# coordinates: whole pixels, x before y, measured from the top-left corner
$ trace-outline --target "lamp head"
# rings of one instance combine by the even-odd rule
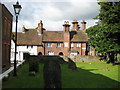
[[[16,4],[13,5],[14,9],[16,15],[19,15],[21,8],[22,10],[21,4],[20,6],[18,1],[17,0]]]

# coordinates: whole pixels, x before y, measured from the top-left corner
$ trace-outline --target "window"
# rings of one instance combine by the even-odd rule
[[[64,47],[68,47],[68,43],[66,41],[64,44]]]
[[[31,46],[27,45],[27,49],[31,49]]]
[[[71,48],[75,47],[74,46],[74,43],[71,43]]]
[[[50,51],[48,51],[48,55],[54,55],[54,52]]]
[[[61,47],[61,43],[57,43],[57,46],[58,48]]]
[[[47,47],[52,47],[52,43],[47,43]]]
[[[80,43],[77,43],[77,48],[80,48]]]
[[[73,55],[75,56],[79,53],[77,52],[70,52],[70,55]]]

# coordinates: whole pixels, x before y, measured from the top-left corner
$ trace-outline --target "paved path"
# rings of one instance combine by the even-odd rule
[[[1,80],[5,77],[7,77],[10,72],[13,71],[14,67],[15,66],[11,66],[9,69],[4,72],[5,73],[0,74],[0,80]],[[21,61],[23,62],[17,64],[17,67],[22,64],[25,60]]]

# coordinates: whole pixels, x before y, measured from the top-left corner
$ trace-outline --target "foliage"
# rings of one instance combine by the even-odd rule
[[[37,60],[30,60],[29,63],[29,71],[32,72],[38,72],[39,70],[39,61]]]
[[[109,60],[113,60],[112,62],[114,63],[114,57],[115,53],[120,53],[120,41],[119,37],[120,33],[120,2],[101,2],[97,3],[99,4],[101,8],[100,7],[100,11],[99,15],[97,15],[95,19],[98,19],[99,21],[98,25],[96,25],[87,29],[87,32],[90,39],[90,45],[94,46],[96,50],[100,53],[105,54],[107,55]]]

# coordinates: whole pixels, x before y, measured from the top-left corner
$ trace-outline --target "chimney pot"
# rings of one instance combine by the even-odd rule
[[[38,22],[38,30],[41,35],[43,32],[43,24],[41,19],[39,24]]]
[[[85,20],[82,20],[81,25],[82,23],[82,31],[85,32],[86,28],[86,24]]]
[[[65,21],[63,27],[64,25],[64,31],[69,31],[69,28],[70,26],[68,21]]]
[[[22,29],[22,33],[25,33],[26,29],[24,25],[23,25]]]
[[[73,24],[72,30],[75,31],[79,30],[78,20],[77,22],[77,20],[73,20],[72,24]]]

